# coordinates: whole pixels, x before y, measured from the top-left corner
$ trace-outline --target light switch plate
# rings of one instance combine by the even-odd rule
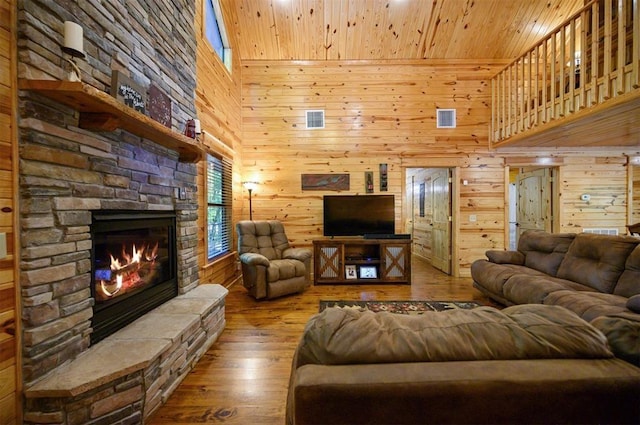
[[[7,250],[6,233],[0,233],[0,259],[6,258],[7,254]]]

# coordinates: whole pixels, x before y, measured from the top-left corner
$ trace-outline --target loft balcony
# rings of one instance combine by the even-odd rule
[[[640,20],[639,3],[635,0],[593,0],[542,40],[506,67],[492,79],[492,113],[490,135],[491,148],[516,147],[640,147]]]

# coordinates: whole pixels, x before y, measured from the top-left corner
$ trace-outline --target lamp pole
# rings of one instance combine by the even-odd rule
[[[252,193],[254,189],[258,183],[254,181],[246,181],[242,183],[244,187],[248,190],[249,198],[249,217],[251,221],[252,219]]]

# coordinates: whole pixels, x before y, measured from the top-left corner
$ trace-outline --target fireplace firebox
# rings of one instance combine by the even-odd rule
[[[177,271],[176,221],[174,213],[137,211],[101,211],[93,213],[91,230],[92,242],[92,257],[91,290],[95,303],[93,309],[91,343],[95,344],[178,294]]]

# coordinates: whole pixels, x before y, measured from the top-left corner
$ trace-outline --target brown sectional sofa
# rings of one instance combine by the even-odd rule
[[[508,307],[501,310],[490,307],[427,313],[417,316],[329,308],[310,318],[294,355],[287,401],[286,425],[331,424],[578,423],[640,423],[640,413],[640,318],[640,238],[527,232],[520,239],[518,251],[487,251],[488,260],[477,260],[472,267],[473,284],[487,295]]]
[[[569,233],[555,234],[539,231],[529,231],[521,235],[517,251],[486,251],[487,259],[476,260],[472,265],[471,272],[475,287],[488,296],[504,305],[529,304],[540,304],[560,306],[567,308],[605,333],[615,354],[635,364],[640,364],[640,238],[628,236],[613,236],[581,233],[577,234]]]
[[[635,423],[640,417],[640,369],[612,355],[604,335],[576,315],[562,307],[538,305],[518,305],[499,310],[491,307],[426,313],[414,316],[336,308],[329,308],[310,318],[294,356],[287,403],[286,420],[287,425],[320,424],[352,424],[556,423]]]

